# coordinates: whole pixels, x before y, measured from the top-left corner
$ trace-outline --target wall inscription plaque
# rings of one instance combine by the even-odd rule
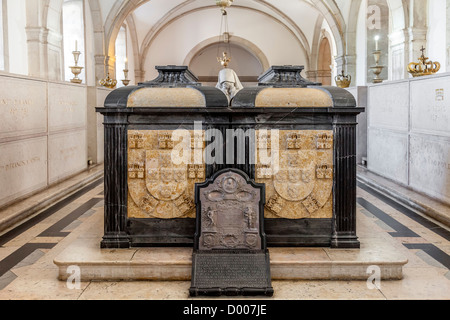
[[[238,295],[260,295],[273,296],[270,275],[270,259],[266,244],[263,225],[264,197],[265,189],[264,185],[251,182],[247,175],[241,171],[233,169],[227,169],[217,173],[204,183],[196,185],[197,225],[194,243],[191,296]]]

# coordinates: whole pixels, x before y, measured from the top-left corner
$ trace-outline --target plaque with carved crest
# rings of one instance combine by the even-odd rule
[[[332,193],[334,172],[333,163],[333,131],[312,130],[296,131],[280,131],[275,135],[257,131],[256,136],[257,145],[256,178],[256,183],[264,183],[266,187],[266,195],[265,218],[301,219],[306,218],[332,218]],[[270,163],[262,160],[261,155],[270,158],[275,155],[278,160]],[[271,140],[266,142],[265,139]]]
[[[179,143],[187,143],[183,141],[172,141],[172,131],[130,130],[128,134],[128,218],[157,218],[162,219],[185,218],[195,218],[194,185],[205,180],[206,166],[202,164],[194,164],[195,153],[203,154],[204,146],[203,132],[190,131],[190,141],[187,141],[191,149],[190,159],[187,163],[177,164],[172,159],[172,153]]]

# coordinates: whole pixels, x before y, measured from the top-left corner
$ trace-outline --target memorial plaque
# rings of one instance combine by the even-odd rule
[[[258,295],[273,296],[270,274],[270,259],[266,244],[263,223],[263,219],[265,192],[265,186],[249,180],[248,176],[240,170],[229,169],[219,172],[204,183],[196,185],[197,223],[193,256],[192,285],[190,291],[191,296],[240,295]]]

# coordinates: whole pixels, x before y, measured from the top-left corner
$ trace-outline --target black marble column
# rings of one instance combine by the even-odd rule
[[[334,162],[335,174],[333,191],[334,203],[333,232],[331,248],[360,248],[360,243],[356,234],[356,159],[356,116],[346,116],[336,115],[333,122],[334,140],[335,147],[334,150]]]
[[[105,119],[104,127],[105,131],[105,209],[104,230],[105,234],[101,243],[101,248],[130,248],[130,242],[126,231],[127,225],[127,172],[127,115],[107,115]]]

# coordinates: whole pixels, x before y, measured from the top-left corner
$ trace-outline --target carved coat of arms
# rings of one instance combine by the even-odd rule
[[[332,218],[333,159],[333,135],[331,131],[304,130],[306,131],[279,131],[279,167],[277,168],[257,163],[256,168],[256,182],[266,184],[266,218],[283,218],[290,219],[313,218]],[[270,143],[265,143],[268,147],[270,153]]]
[[[129,191],[128,212],[129,217],[136,218],[157,218],[166,219],[188,217],[195,217],[194,192],[195,183],[202,182],[205,176],[205,165],[175,164],[172,160],[172,151],[174,147],[170,131],[129,131],[129,138],[128,162],[129,166],[128,187]],[[204,144],[192,143],[192,148],[202,148]]]

